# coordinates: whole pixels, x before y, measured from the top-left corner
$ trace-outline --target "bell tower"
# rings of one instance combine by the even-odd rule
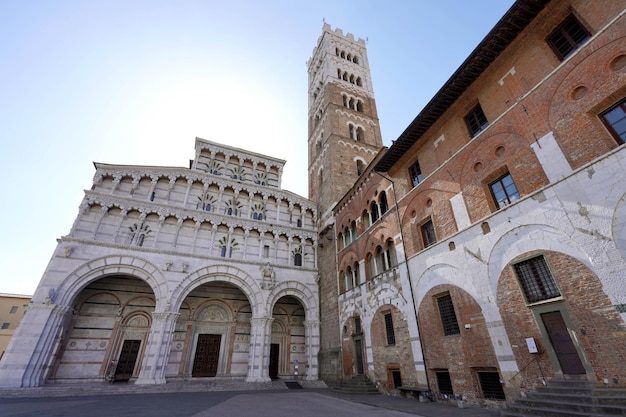
[[[352,186],[361,172],[383,147],[365,42],[361,37],[356,41],[351,33],[344,35],[341,29],[331,30],[330,24],[324,23],[323,32],[308,62],[308,109],[309,198],[319,204],[320,227],[325,227],[332,217],[329,211],[334,205]]]
[[[308,124],[309,198],[317,203],[319,224],[318,255],[321,330],[320,337],[319,376],[329,382],[342,378],[340,326],[338,312],[338,286],[334,221],[332,209],[336,204],[352,187],[360,175],[383,147],[365,42],[362,38],[355,41],[353,34],[344,35],[341,29],[332,30],[329,24],[324,24],[322,33],[308,63]]]

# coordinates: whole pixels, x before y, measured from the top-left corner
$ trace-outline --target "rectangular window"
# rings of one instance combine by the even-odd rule
[[[270,246],[268,245],[264,245],[263,248],[263,257],[265,258],[269,258],[270,248]]]
[[[530,303],[554,298],[560,296],[560,292],[557,287],[546,262],[543,256],[538,256],[516,264],[515,263],[514,268],[527,301]]]
[[[409,172],[413,187],[417,186],[417,185],[423,181],[423,177],[421,169],[418,161],[415,161],[409,168]]]
[[[362,333],[361,322],[360,317],[355,317],[354,321],[355,323],[355,334],[357,334],[357,335]]]
[[[443,330],[445,336],[452,335],[460,334],[460,331],[454,308],[450,294],[446,294],[437,298],[437,302],[439,310],[442,323]]]
[[[473,137],[488,127],[489,123],[486,118],[479,103],[478,103],[465,117],[465,121],[470,132],[471,137]]]
[[[10,325],[10,323],[5,322],[4,324],[3,322],[1,329],[8,329]]]
[[[395,336],[393,324],[392,314],[387,312],[384,316],[385,325],[386,333],[387,345],[395,345]]]
[[[427,221],[428,222],[423,223],[420,227],[422,238],[424,248],[431,246],[437,242],[435,232],[434,225],[431,219]]]
[[[520,195],[510,174],[507,173],[488,185],[490,189],[495,202],[498,209],[500,209],[519,199]]]
[[[601,119],[612,135],[620,145],[626,143],[626,99],[623,99],[622,101],[600,115]]]
[[[18,308],[18,306],[12,306],[9,313],[11,314],[15,314],[17,312]]]
[[[500,400],[504,400],[506,399],[500,379],[498,372],[486,372],[482,371],[477,373],[483,396],[483,398],[489,399]]]
[[[437,384],[440,394],[454,395],[452,387],[451,379],[448,370],[436,371]]]
[[[547,41],[552,48],[559,59],[563,60],[577,49],[589,39],[591,35],[577,19],[574,15],[569,15],[552,33],[547,39]]]

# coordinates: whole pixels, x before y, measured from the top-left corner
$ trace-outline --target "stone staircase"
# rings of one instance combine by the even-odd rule
[[[334,390],[344,393],[353,394],[380,394],[375,384],[370,381],[366,375],[357,375],[349,379],[340,381],[339,384],[333,387]]]
[[[617,388],[599,387],[590,381],[572,380],[549,380],[546,386],[538,387],[532,392],[528,393],[526,398],[519,399],[500,412],[501,417],[528,417],[532,416],[553,417],[570,417],[583,416],[587,417],[626,416],[626,388]]]

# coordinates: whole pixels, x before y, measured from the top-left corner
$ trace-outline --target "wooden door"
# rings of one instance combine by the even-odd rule
[[[355,359],[356,373],[357,375],[361,375],[364,374],[363,358],[362,349],[362,341],[361,337],[359,337],[354,339],[354,347],[355,351],[354,355]]]
[[[135,367],[141,343],[141,340],[124,340],[115,373],[114,379],[117,381],[128,381],[132,377]]]
[[[270,347],[269,373],[269,377],[273,379],[278,379],[279,361],[280,345],[278,344],[272,343]]]
[[[192,377],[215,377],[217,373],[221,340],[221,335],[209,334],[199,334],[192,373]]]
[[[585,374],[586,371],[570,336],[566,325],[560,312],[555,310],[554,312],[546,313],[541,314],[541,317],[562,370],[563,374]]]

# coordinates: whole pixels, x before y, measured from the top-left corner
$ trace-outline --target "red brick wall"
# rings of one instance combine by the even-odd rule
[[[454,393],[471,401],[481,397],[480,390],[472,368],[497,368],[498,364],[493,347],[480,306],[469,294],[457,287],[449,285],[440,285],[431,289],[426,295],[420,305],[418,313],[418,319],[431,391],[438,392],[437,383],[434,370],[439,369],[447,369],[451,377]],[[461,334],[444,336],[442,324],[436,297],[445,293],[449,293],[453,303]],[[471,329],[465,329],[464,324],[469,324]]]
[[[417,386],[418,381],[414,363],[407,323],[406,319],[400,311],[393,306],[389,305],[383,305],[376,312],[371,325],[371,338],[374,367],[375,380],[381,383],[383,389],[389,391],[393,389],[393,381],[390,374],[389,369],[399,369],[401,374],[402,385],[407,386]],[[391,312],[395,337],[395,345],[387,345],[386,331],[384,314]]]
[[[554,302],[554,311],[560,308],[571,320],[574,326],[570,331],[575,333],[586,355],[598,381],[608,378],[611,384],[626,385],[626,326],[604,291],[599,280],[585,265],[570,257],[560,253],[547,251],[525,254],[512,262],[541,254],[544,255],[563,298]],[[531,308],[527,305],[512,267],[507,267],[501,274],[497,290],[498,304],[508,336],[512,345],[518,347],[513,349],[519,367],[533,360],[526,346],[525,338],[534,337],[541,352],[551,348],[549,340],[543,339]],[[539,370],[536,366],[531,366],[521,372],[520,385],[525,388],[536,384],[540,377]],[[546,354],[539,354],[539,359],[543,371],[547,378],[555,375],[555,370]]]

